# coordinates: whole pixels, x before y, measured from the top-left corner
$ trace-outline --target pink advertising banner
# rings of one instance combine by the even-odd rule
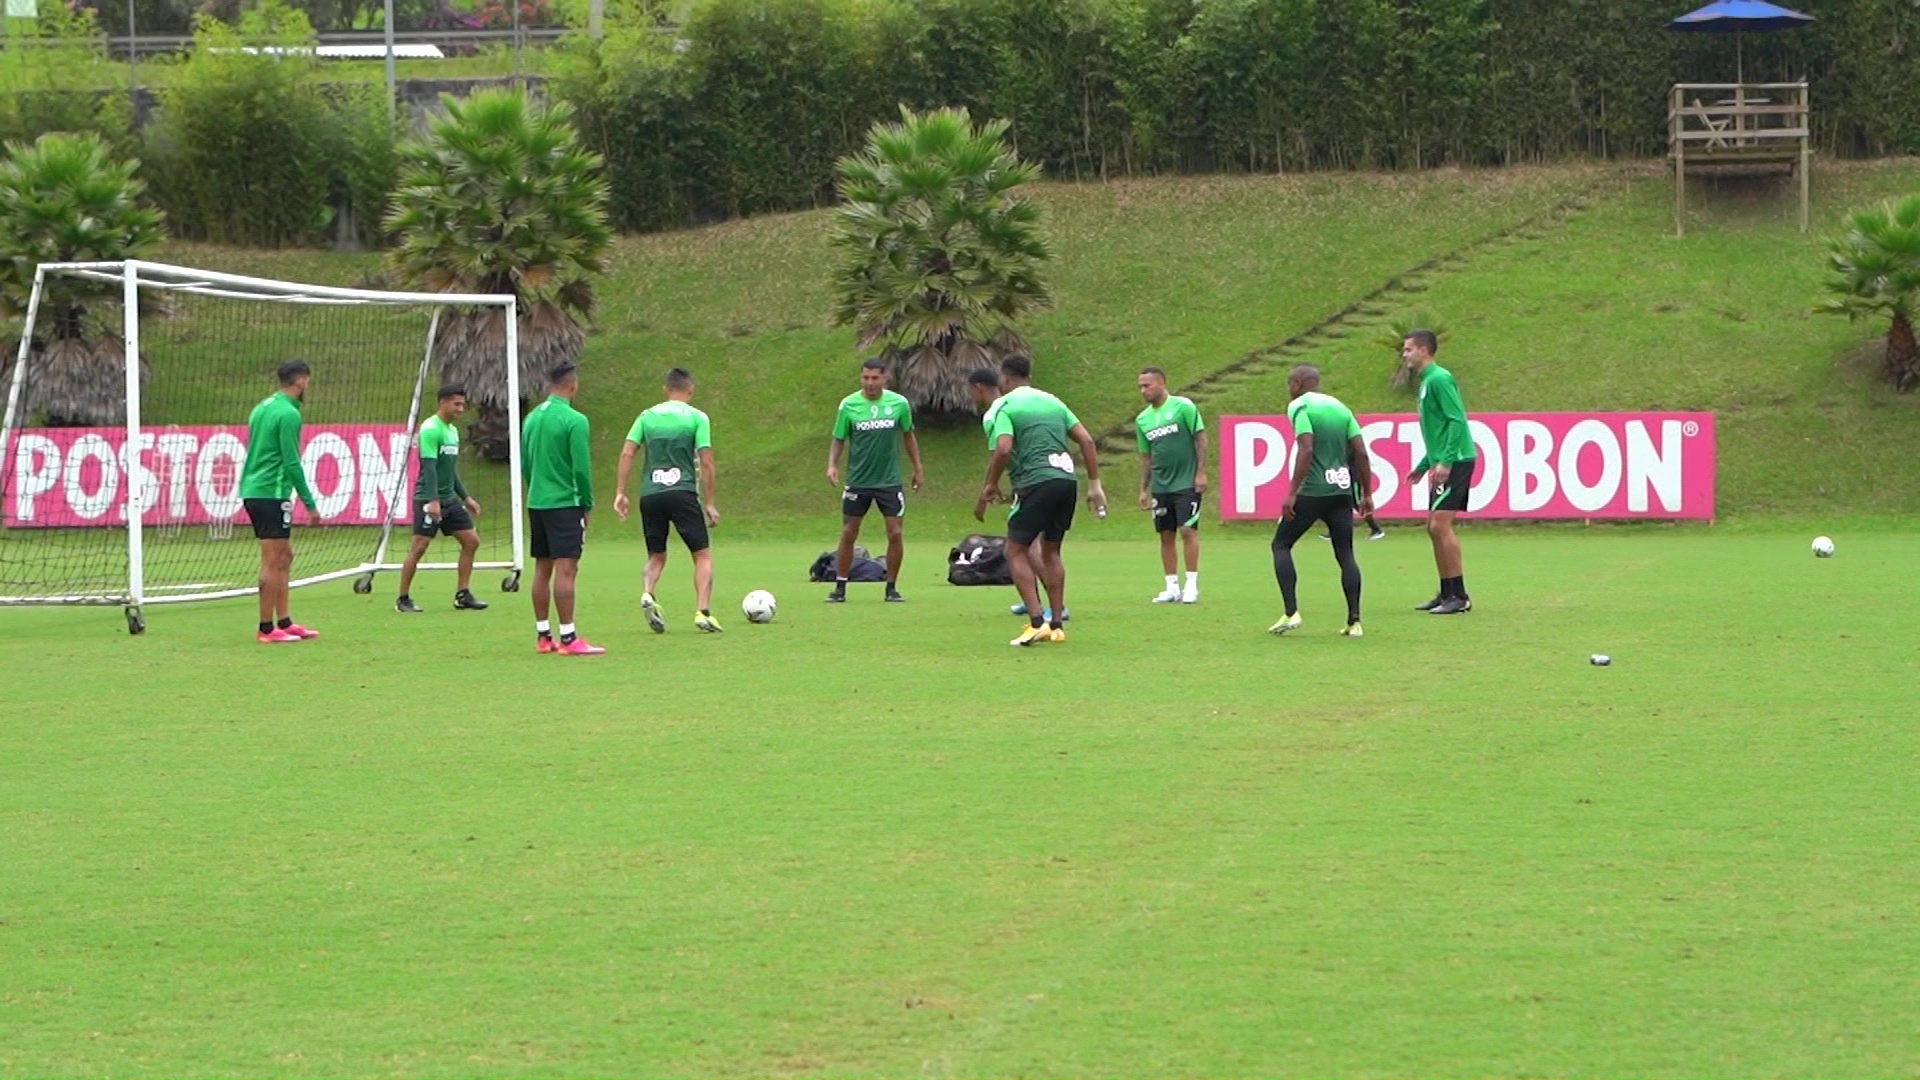
[[[1470,422],[1478,460],[1467,513],[1490,519],[1713,519],[1715,508],[1716,445],[1713,413],[1478,413]],[[1292,447],[1291,427],[1284,416],[1227,416],[1218,420],[1218,501],[1225,520],[1278,520],[1287,489]],[[1416,416],[1408,414],[1358,416],[1374,474],[1374,494],[1378,514],[1391,518],[1424,517],[1428,496],[1428,480],[1409,486],[1405,477],[1425,451]]]
[[[130,493],[137,498],[145,526],[245,521],[238,483],[245,462],[247,429],[242,425],[143,428],[137,451],[129,452],[126,428],[57,428],[16,430],[5,450],[0,487],[0,520],[7,528],[121,526],[127,522]],[[324,525],[370,525],[407,520],[415,473],[411,437],[404,425],[308,425],[302,433],[302,459]]]

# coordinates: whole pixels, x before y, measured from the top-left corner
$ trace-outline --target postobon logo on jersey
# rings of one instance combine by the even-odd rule
[[[854,425],[854,430],[864,432],[869,431],[894,429],[897,425],[897,420],[890,418],[885,419],[877,419],[859,422]]]
[[[1178,433],[1180,426],[1176,423],[1165,425],[1149,430],[1145,437],[1150,443],[1166,436]]]
[[[654,483],[661,486],[672,486],[678,484],[684,475],[677,467],[668,469],[655,469],[651,475]]]

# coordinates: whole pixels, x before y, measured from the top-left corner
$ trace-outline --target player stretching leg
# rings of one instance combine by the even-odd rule
[[[830,484],[841,486],[840,460],[843,448],[849,448],[849,466],[842,495],[843,526],[839,544],[835,587],[826,599],[831,603],[844,603],[853,554],[864,517],[871,507],[879,507],[888,537],[885,601],[896,603],[904,601],[896,588],[903,556],[903,519],[905,503],[900,471],[900,452],[903,446],[913,465],[911,484],[916,492],[921,488],[924,476],[909,403],[904,397],[887,389],[887,366],[873,358],[862,365],[860,391],[842,400],[835,419],[826,473]]]
[[[410,549],[401,569],[396,610],[403,613],[418,613],[422,610],[409,595],[419,564],[437,534],[452,535],[460,545],[454,608],[466,610],[485,610],[489,605],[471,594],[470,585],[473,564],[479,541],[473,520],[481,511],[480,503],[469,495],[458,473],[459,435],[455,421],[464,413],[466,401],[463,389],[446,385],[439,390],[436,414],[425,421],[418,432],[419,474],[414,495],[414,523]]]
[[[293,622],[290,612],[290,577],[294,557],[291,544],[292,493],[297,492],[312,524],[320,522],[316,502],[304,473],[300,455],[301,407],[310,378],[310,367],[300,360],[284,362],[278,369],[279,391],[259,403],[249,415],[247,454],[239,492],[260,548],[258,641],[262,643],[290,643],[319,637],[318,632]]]
[[[577,366],[563,361],[549,371],[549,398],[529,413],[522,429],[522,474],[531,526],[531,551],[536,561],[531,597],[536,618],[537,652],[584,656],[604,654],[605,649],[590,644],[578,635],[574,620],[577,575],[593,503],[589,420],[571,406],[578,389]],[[559,619],[557,642],[548,615],[555,608]]]
[[[721,633],[722,628],[710,609],[713,576],[709,532],[721,520],[715,499],[715,470],[709,417],[690,403],[696,384],[688,371],[674,367],[665,378],[666,400],[637,416],[627,436],[617,475],[616,511],[624,521],[631,507],[626,494],[634,460],[644,446],[645,477],[641,490],[640,509],[643,534],[649,557],[644,574],[642,611],[654,633],[666,632],[666,619],[653,594],[666,565],[669,528],[678,533],[693,559],[697,613],[693,623],[700,632]]]
[[[1207,437],[1202,417],[1192,400],[1168,394],[1164,370],[1148,366],[1138,375],[1137,386],[1147,406],[1136,418],[1138,449],[1141,455],[1140,508],[1152,511],[1159,540],[1166,589],[1152,599],[1154,604],[1198,602],[1200,501],[1207,488]],[[1187,571],[1184,590],[1177,573],[1176,533],[1184,548]]]
[[[1286,634],[1302,627],[1297,600],[1297,573],[1292,556],[1293,545],[1318,522],[1324,522],[1331,533],[1348,610],[1343,636],[1363,637],[1360,618],[1361,574],[1353,548],[1353,520],[1357,493],[1360,511],[1372,512],[1370,460],[1357,421],[1349,409],[1337,399],[1318,392],[1320,373],[1313,365],[1299,365],[1289,375],[1290,404],[1287,412],[1296,436],[1291,485],[1272,545],[1276,579],[1282,593],[1285,615],[1269,629],[1273,634]]]
[[[1478,460],[1464,404],[1455,376],[1433,360],[1438,346],[1436,335],[1426,330],[1413,330],[1403,340],[1402,358],[1419,382],[1419,419],[1426,452],[1407,477],[1410,487],[1430,472],[1431,488],[1428,528],[1440,582],[1438,595],[1416,608],[1441,616],[1472,611],[1472,602],[1465,587],[1461,548],[1453,523],[1457,513],[1466,510]]]
[[[982,368],[970,374],[969,385],[984,412],[983,423],[992,451],[983,488],[974,508],[975,520],[984,520],[986,506],[1000,500],[999,479],[1011,467],[1014,497],[1006,548],[1011,574],[1029,613],[1030,627],[1010,643],[1016,646],[1065,641],[1066,575],[1061,548],[1072,524],[1078,492],[1070,444],[1079,445],[1089,476],[1088,503],[1097,513],[1104,514],[1107,502],[1099,476],[1097,449],[1090,434],[1064,402],[1030,385],[1031,363],[1023,354],[1012,354],[1003,360],[998,373]],[[1041,586],[1052,603],[1045,616],[1032,613],[1041,607]]]

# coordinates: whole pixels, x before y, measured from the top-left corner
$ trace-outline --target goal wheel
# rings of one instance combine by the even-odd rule
[[[521,570],[515,569],[502,581],[501,590],[506,593],[518,593],[520,586]]]
[[[140,635],[147,629],[143,614],[138,607],[130,607],[125,612],[128,628],[128,632],[132,635]]]
[[[367,595],[371,593],[373,585],[373,573],[365,573],[355,579],[352,585],[353,592],[360,595]]]

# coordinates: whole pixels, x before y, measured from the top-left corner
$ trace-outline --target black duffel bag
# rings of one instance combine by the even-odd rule
[[[1006,537],[971,533],[950,551],[948,580],[951,585],[967,586],[1012,585],[1012,579],[1005,551]]]

